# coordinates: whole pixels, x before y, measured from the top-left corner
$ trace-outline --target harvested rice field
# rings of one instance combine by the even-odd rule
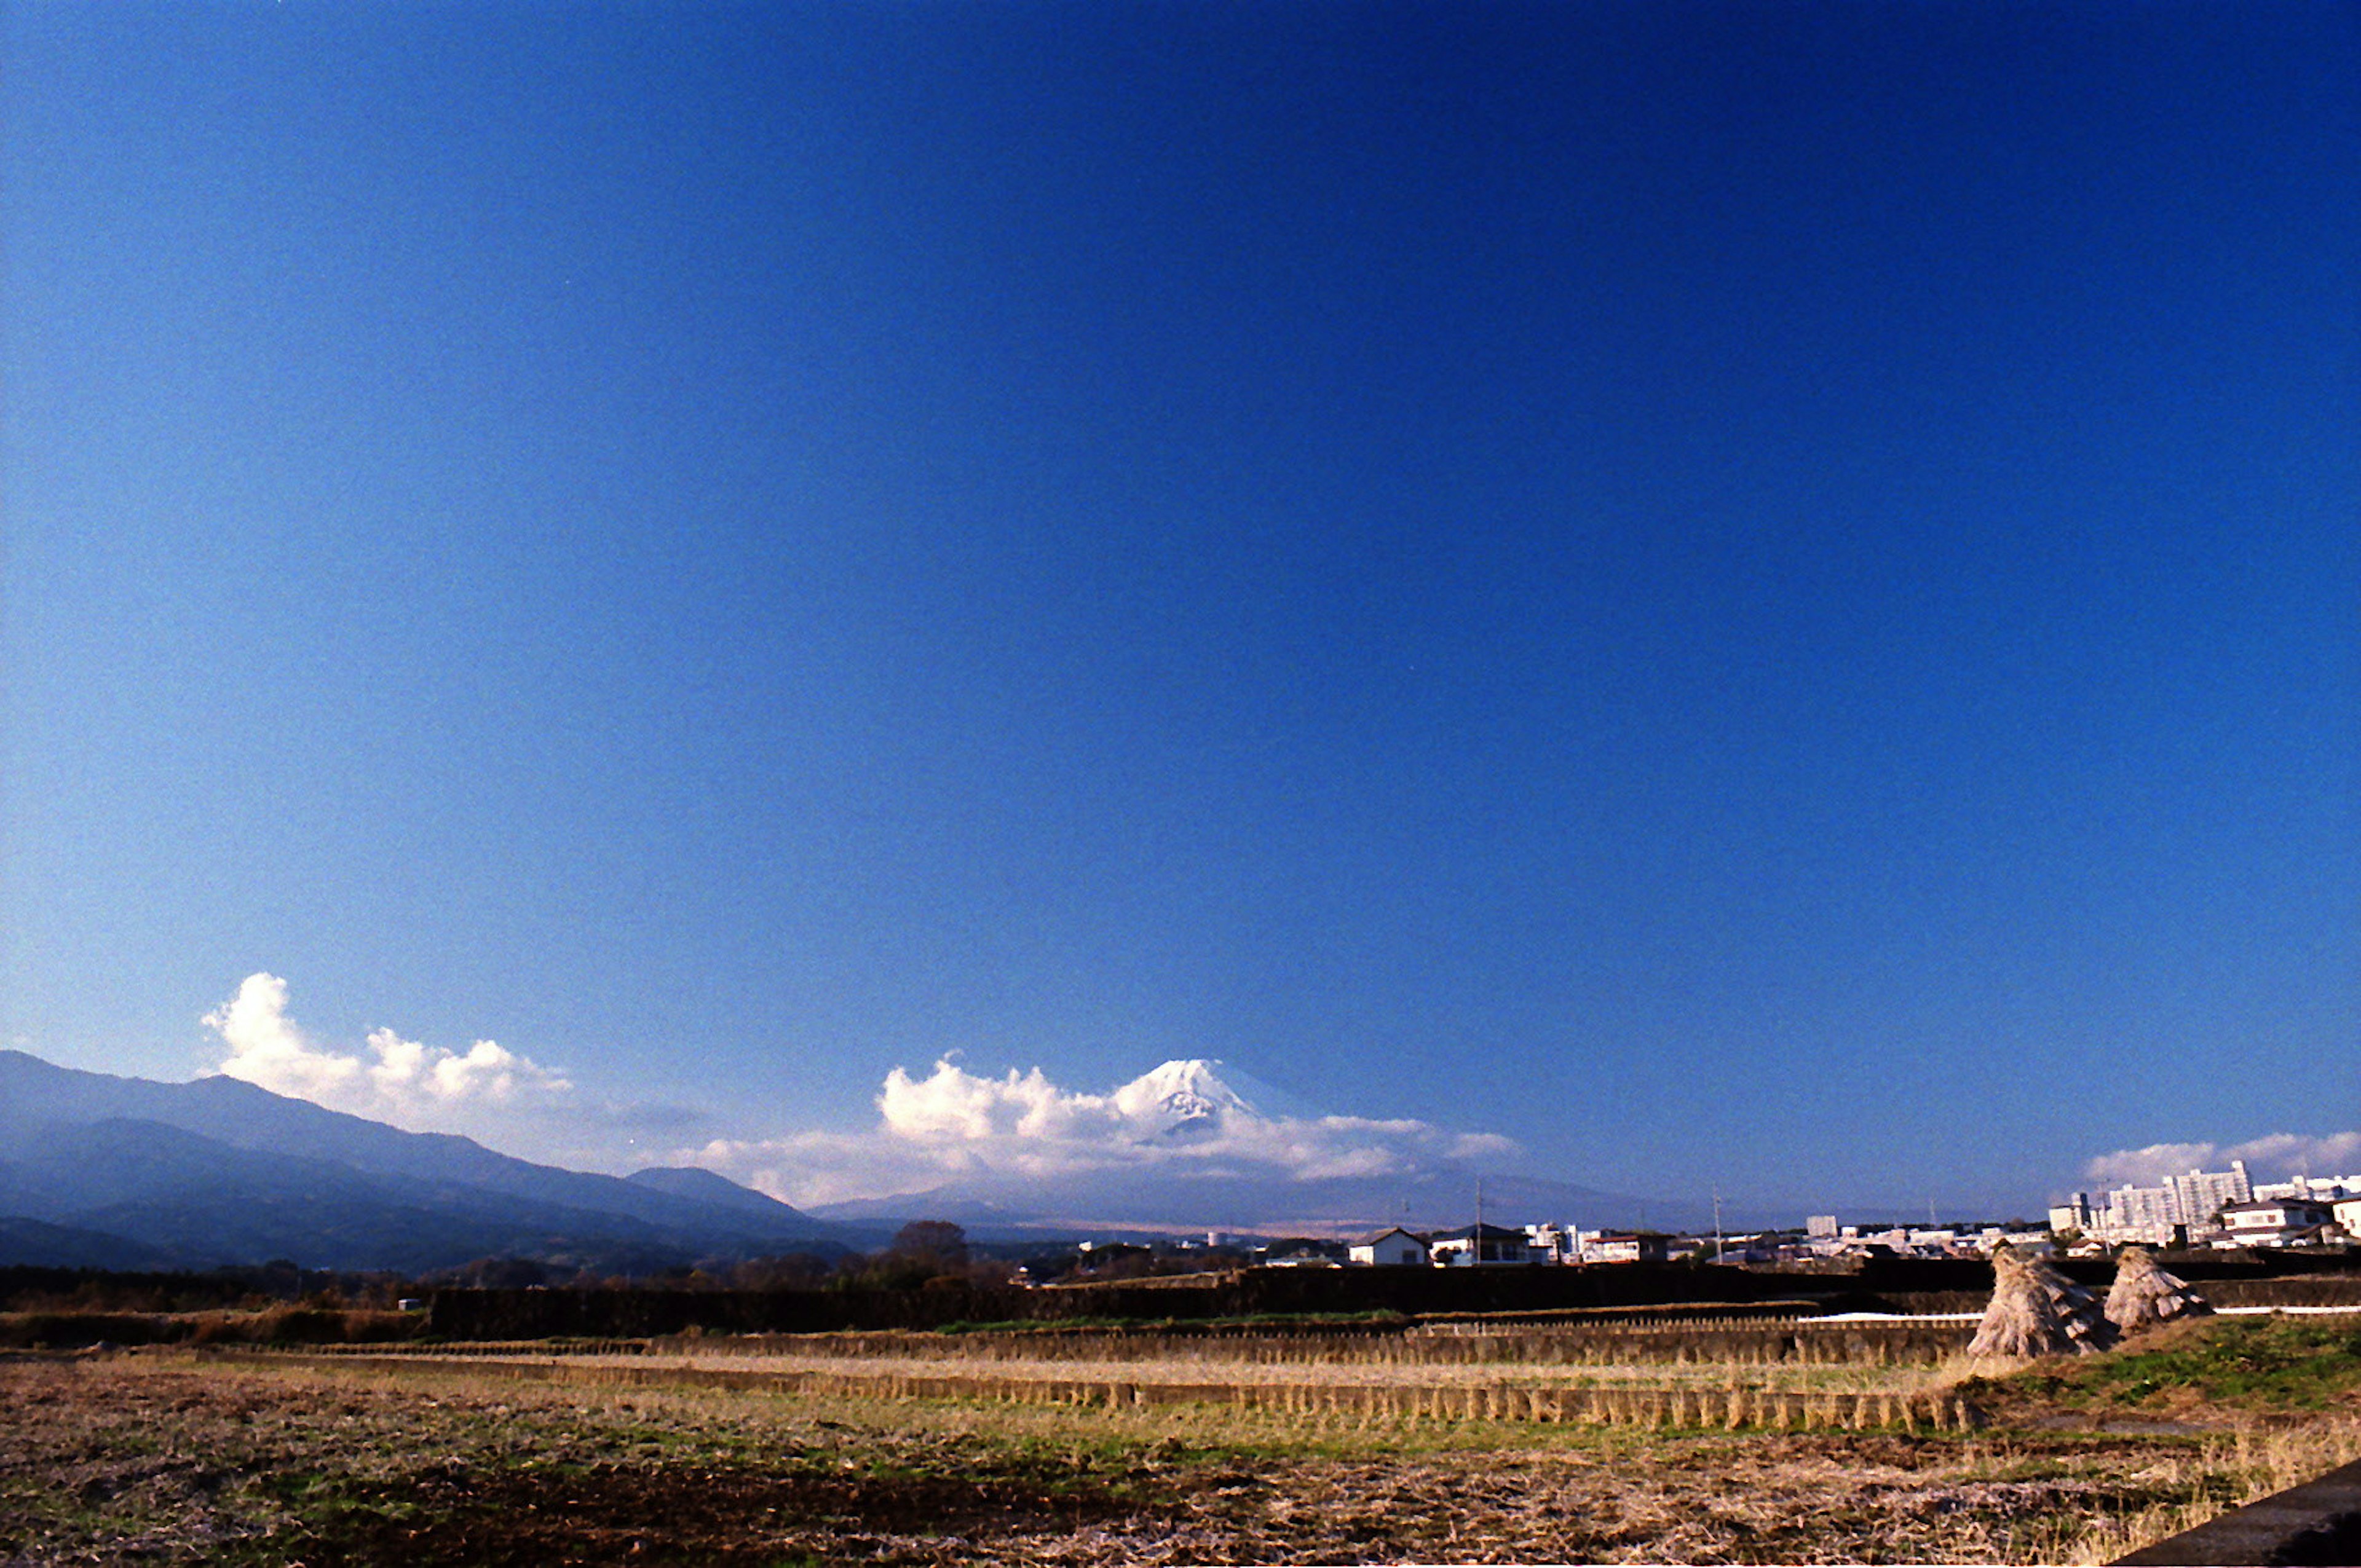
[[[657,1385],[818,1394],[1120,1407],[1206,1403],[1287,1412],[1314,1429],[1403,1420],[1453,1421],[1477,1417],[1554,1423],[1778,1429],[1972,1427],[1977,1416],[1953,1388],[1979,1365],[1957,1354],[1915,1365],[1874,1358],[1849,1364],[1823,1357],[1745,1363],[1691,1359],[1623,1363],[1494,1355],[1489,1360],[1336,1357],[1320,1342],[1298,1343],[1294,1357],[1240,1353],[1256,1347],[1198,1344],[1162,1357],[1105,1344],[1025,1357],[1000,1344],[969,1355],[935,1335],[875,1335],[855,1347],[833,1337],[651,1342],[623,1349],[598,1346],[472,1345],[465,1355],[481,1376],[594,1387]],[[327,1363],[411,1362],[434,1352],[372,1347],[312,1353]]]
[[[1778,1430],[1290,1409],[1206,1400],[1040,1402],[992,1398],[884,1397],[746,1383],[697,1386],[697,1374],[768,1358],[685,1354],[505,1363],[481,1358],[285,1356],[153,1351],[0,1361],[0,1394],[12,1416],[0,1444],[0,1562],[349,1563],[1139,1563],[1478,1562],[2098,1562],[2361,1454],[2361,1425],[2338,1409],[2279,1430],[2251,1410],[2218,1431],[2185,1420],[2111,1431],[2015,1383],[1990,1387],[2010,1424],[1971,1430],[1874,1426]],[[1884,1368],[1890,1380],[1957,1376],[1955,1366]]]

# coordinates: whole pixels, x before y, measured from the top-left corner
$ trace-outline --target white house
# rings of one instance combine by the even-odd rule
[[[1571,1226],[1540,1223],[1524,1226],[1530,1255],[1536,1261],[1557,1265],[1570,1265],[1579,1262],[1580,1244],[1578,1233]]]
[[[1582,1258],[1585,1263],[1617,1263],[1662,1262],[1667,1259],[1669,1237],[1654,1233],[1586,1233],[1583,1239]]]
[[[2335,1223],[2351,1237],[2361,1240],[2361,1197],[2353,1197],[2333,1202],[2332,1211]]]
[[[1367,1266],[1426,1266],[1430,1261],[1429,1249],[1425,1241],[1400,1227],[1394,1227],[1365,1241],[1354,1244],[1347,1254],[1351,1264]]]
[[[2320,1241],[2333,1216],[2328,1203],[2300,1198],[2247,1201],[2225,1205],[2220,1212],[2226,1234],[2216,1245],[2225,1246],[2282,1246]]]
[[[1430,1244],[1430,1259],[1438,1266],[1521,1265],[1536,1261],[1525,1231],[1485,1223],[1438,1234]]]

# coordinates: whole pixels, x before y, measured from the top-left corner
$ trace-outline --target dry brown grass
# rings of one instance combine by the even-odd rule
[[[1228,1385],[1246,1374],[1259,1383],[1319,1387],[1344,1381],[1377,1387],[1482,1387],[1511,1381],[1521,1387],[1755,1387],[1795,1392],[1908,1393],[1952,1382],[1979,1365],[1960,1356],[1925,1365],[1800,1363],[1489,1364],[1279,1361],[1242,1364],[1224,1357],[1091,1359],[1087,1376],[1097,1380]],[[645,1367],[653,1363],[704,1369],[855,1374],[864,1376],[958,1376],[1014,1380],[1069,1380],[1078,1375],[1073,1358],[894,1354],[837,1355],[780,1352],[763,1355],[688,1350],[657,1356],[568,1356],[566,1365]]]
[[[15,1417],[0,1447],[0,1559],[15,1562],[663,1562],[1085,1563],[2094,1561],[2186,1519],[2317,1472],[2361,1446],[2353,1431],[2167,1437],[2030,1432],[1977,1434],[1668,1432],[1472,1421],[1345,1426],[1207,1405],[1115,1409],[825,1398],[758,1392],[518,1384],[456,1364],[227,1363],[154,1351],[135,1356],[0,1363],[0,1395]]]
[[[2092,1564],[2108,1563],[2154,1541],[2196,1528],[2231,1507],[2255,1501],[2307,1482],[2337,1466],[2361,1459],[2361,1424],[2342,1422],[2267,1430],[2246,1428],[2205,1438],[2193,1451],[2158,1462],[2152,1483],[2166,1492],[2181,1494],[2138,1509],[2112,1512],[2072,1525],[2040,1553],[2046,1561]]]
[[[2213,1308],[2184,1280],[2162,1268],[2146,1248],[2133,1245],[2125,1249],[2105,1302],[2105,1315],[2121,1334],[2130,1335],[2185,1318],[2211,1315]]]
[[[1994,1290],[1970,1349],[1971,1354],[2028,1356],[2095,1354],[2113,1343],[2116,1332],[2104,1314],[2102,1301],[2044,1262],[2002,1247],[1993,1251]]]

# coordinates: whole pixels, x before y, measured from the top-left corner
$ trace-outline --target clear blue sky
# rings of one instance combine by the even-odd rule
[[[1632,1191],[1752,1191],[1802,1203],[2036,1201],[2110,1148],[2358,1128],[2361,1003],[2361,10],[2336,5],[161,4],[11,4],[5,62],[5,1041],[72,1065],[180,1078],[221,1056],[197,1020],[260,969],[287,977],[304,1027],[349,1049],[378,1025],[446,1048],[490,1036],[606,1100],[701,1106],[722,1131],[863,1125],[886,1069],[939,1055],[1102,1090],[1171,1056],[1222,1057],[1324,1109],[1511,1134],[1538,1172]]]

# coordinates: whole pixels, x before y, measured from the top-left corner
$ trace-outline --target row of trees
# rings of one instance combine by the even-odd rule
[[[252,1309],[288,1303],[333,1308],[390,1309],[419,1290],[412,1281],[398,1273],[304,1270],[286,1259],[260,1265],[224,1266],[201,1273],[139,1273],[33,1266],[0,1266],[0,1311],[95,1311],[170,1313],[226,1309]]]
[[[632,1285],[690,1289],[773,1290],[986,1288],[1064,1282],[1109,1282],[1237,1267],[1252,1260],[1236,1249],[1118,1244],[981,1247],[971,1244],[961,1225],[942,1220],[918,1220],[905,1225],[885,1247],[876,1252],[824,1257],[803,1253],[677,1268],[622,1280],[516,1277],[518,1266],[511,1263],[445,1283],[571,1286]]]
[[[1005,1285],[1016,1266],[1007,1260],[972,1256],[961,1226],[943,1221],[917,1221],[904,1226],[887,1247],[869,1255],[795,1253],[744,1260],[713,1259],[618,1274],[565,1259],[485,1258],[430,1276],[429,1284],[485,1288],[669,1288],[697,1290],[796,1290],[944,1288]]]
[[[988,1250],[972,1245],[960,1224],[923,1219],[904,1225],[886,1246],[872,1254],[792,1254],[745,1260],[714,1258],[691,1266],[649,1256],[577,1255],[486,1257],[420,1276],[308,1270],[286,1261],[194,1274],[130,1275],[87,1269],[0,1268],[0,1310],[172,1311],[286,1302],[332,1309],[387,1309],[441,1287],[505,1289],[659,1288],[701,1290],[951,1289],[1082,1281],[1109,1282],[1236,1266],[1249,1258],[1228,1249],[1110,1244]]]

